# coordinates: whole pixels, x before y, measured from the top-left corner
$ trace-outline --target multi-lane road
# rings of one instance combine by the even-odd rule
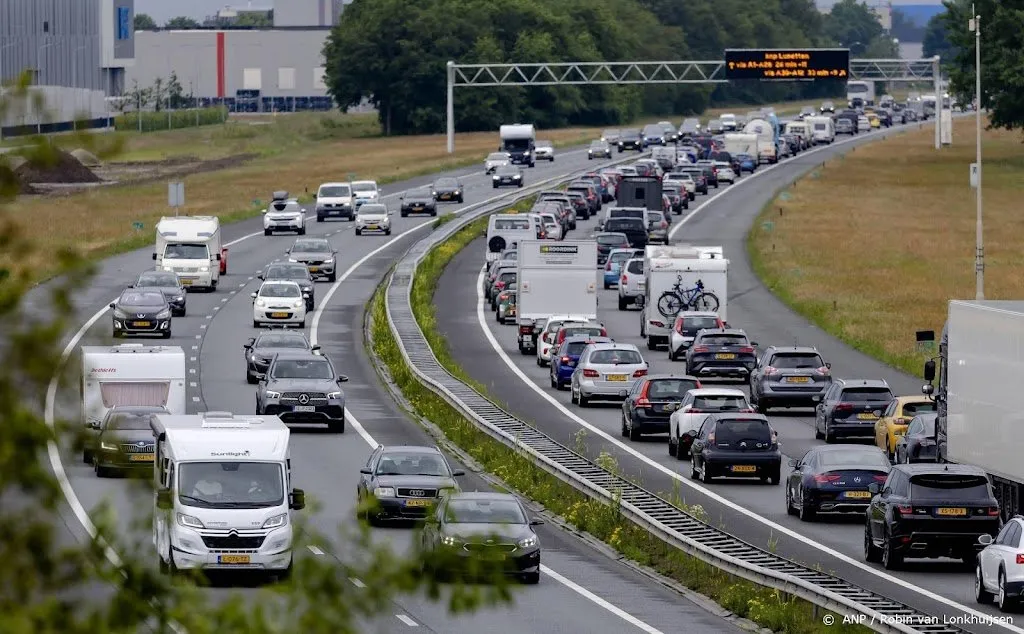
[[[376,444],[433,444],[432,440],[397,407],[382,387],[364,352],[363,331],[365,305],[395,258],[427,230],[433,218],[401,218],[395,215],[393,236],[355,236],[349,222],[308,223],[308,235],[328,237],[338,251],[338,282],[317,284],[317,313],[306,320],[309,334],[350,380],[346,385],[349,428],[344,435],[330,435],[316,429],[296,430],[292,437],[293,481],[322,505],[311,523],[322,535],[335,536],[339,525],[352,525],[358,470]],[[540,586],[520,588],[513,604],[453,618],[444,605],[416,596],[399,597],[388,612],[366,626],[366,630],[397,632],[413,627],[449,634],[464,632],[602,632],[739,631],[734,624],[643,575],[604,556],[575,537],[549,525],[539,530],[544,548],[544,574]],[[256,273],[271,261],[282,259],[294,236],[263,236],[260,218],[223,227],[224,238],[230,248],[228,272],[215,293],[189,293],[187,317],[174,319],[172,340],[153,343],[182,346],[188,363],[188,411],[225,410],[239,413],[254,412],[255,388],[245,382],[242,344],[253,335],[250,292],[257,289]],[[142,554],[152,557],[149,532],[132,521],[151,511],[152,495],[126,479],[98,479],[76,453],[55,447],[50,459],[69,500],[69,531],[80,536],[89,525],[88,512],[104,500],[115,508],[121,539],[134,543]],[[103,261],[90,285],[74,295],[78,326],[68,334],[69,363],[77,364],[77,346],[113,343],[107,306],[139,272],[152,268],[151,249],[143,249]],[[527,185],[599,163],[587,161],[585,150],[561,152],[557,162],[526,170]],[[81,420],[77,384],[54,380],[48,405],[53,417]],[[497,195],[479,167],[458,172],[465,185],[466,205],[440,206],[443,214]],[[374,530],[375,536],[400,552],[408,547],[412,531],[402,528]],[[334,558],[344,546],[328,538],[300,556]],[[385,201],[394,206],[402,191],[431,181],[430,176],[387,186]],[[463,483],[464,489],[484,489],[487,484],[471,474]],[[353,578],[353,591],[358,593],[362,581]],[[215,596],[231,591],[213,588]]]
[[[439,326],[451,343],[452,353],[468,374],[490,387],[511,412],[563,442],[585,428],[590,452],[609,451],[625,471],[641,478],[648,489],[667,492],[678,488],[687,503],[702,505],[716,524],[758,546],[774,548],[781,555],[823,569],[930,614],[966,617],[961,626],[971,631],[989,632],[1003,628],[970,622],[983,614],[998,615],[993,606],[978,606],[973,599],[972,573],[956,561],[910,561],[905,570],[894,574],[863,561],[863,518],[805,523],[785,513],[784,486],[723,483],[707,485],[689,479],[689,465],[669,456],[665,439],[657,436],[638,443],[620,438],[621,409],[615,404],[582,409],[570,404],[569,393],[550,389],[547,368],[538,368],[532,357],[518,354],[514,327],[498,325],[482,302],[480,287],[482,240],[459,253],[440,280],[436,301]],[[755,217],[781,186],[869,137],[799,155],[701,199],[673,225],[673,241],[705,245],[722,245],[729,260],[729,325],[745,329],[762,347],[774,344],[816,346],[838,377],[887,379],[897,394],[919,394],[920,382],[854,351],[795,315],[762,286],[751,270],[746,251],[746,235]],[[668,361],[666,351],[649,351],[639,335],[640,311],[618,311],[615,290],[599,291],[599,317],[615,340],[637,344],[651,365],[652,373],[685,373],[684,363]],[[812,410],[773,410],[771,417],[787,457],[798,457],[815,444]],[[594,222],[581,223],[573,239],[593,234]]]

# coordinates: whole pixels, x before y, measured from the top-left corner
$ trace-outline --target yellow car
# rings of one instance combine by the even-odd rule
[[[895,455],[896,445],[901,436],[904,435],[911,420],[918,414],[936,411],[934,401],[924,396],[900,396],[891,401],[878,420],[875,425],[876,445],[887,453],[892,459]]]
[[[865,115],[868,118],[871,128],[881,128],[881,121],[877,114],[873,113],[869,113]]]

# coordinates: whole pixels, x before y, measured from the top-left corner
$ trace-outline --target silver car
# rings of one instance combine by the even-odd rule
[[[510,165],[511,159],[510,155],[504,152],[495,152],[488,155],[484,161],[485,171],[486,174],[492,174],[498,167]]]
[[[641,256],[628,260],[622,268],[618,285],[618,310],[625,310],[631,305],[643,306],[646,284],[644,273],[644,260]]]
[[[645,376],[648,371],[648,365],[635,345],[622,343],[596,343],[587,346],[582,353],[570,380],[571,398],[573,403],[585,407],[593,400],[621,400],[626,398],[635,381]]]
[[[715,161],[713,164],[717,172],[717,177],[719,182],[726,182],[730,184],[734,184],[737,177],[730,164],[723,161]]]
[[[658,243],[669,244],[669,226],[664,213],[660,211],[652,210],[648,210],[648,244]]]
[[[555,161],[555,153],[553,143],[549,140],[537,140],[535,143],[535,147],[534,152],[536,160],[547,160],[551,162]]]
[[[817,350],[813,347],[795,346],[772,346],[765,350],[749,379],[750,383],[751,399],[756,405],[760,413],[766,413],[771,407],[806,407],[815,405],[814,397],[823,398],[825,393],[832,384],[831,364],[824,361]]]
[[[366,203],[361,205],[356,213],[354,234],[358,236],[368,231],[374,231],[383,233],[385,235],[391,235],[392,231],[390,216],[394,213],[389,211],[386,205],[375,203]]]

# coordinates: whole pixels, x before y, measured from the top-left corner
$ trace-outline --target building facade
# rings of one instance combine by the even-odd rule
[[[275,0],[273,19],[275,28],[288,27],[329,27],[335,25],[338,21],[345,5],[351,3],[351,0]]]

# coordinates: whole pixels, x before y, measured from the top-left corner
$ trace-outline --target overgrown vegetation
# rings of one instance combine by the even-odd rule
[[[181,110],[166,110],[162,112],[135,112],[118,115],[114,120],[114,126],[117,131],[130,131],[147,132],[173,130],[184,128],[220,124],[224,123],[229,115],[224,107],[211,107],[209,108],[197,108]]]

